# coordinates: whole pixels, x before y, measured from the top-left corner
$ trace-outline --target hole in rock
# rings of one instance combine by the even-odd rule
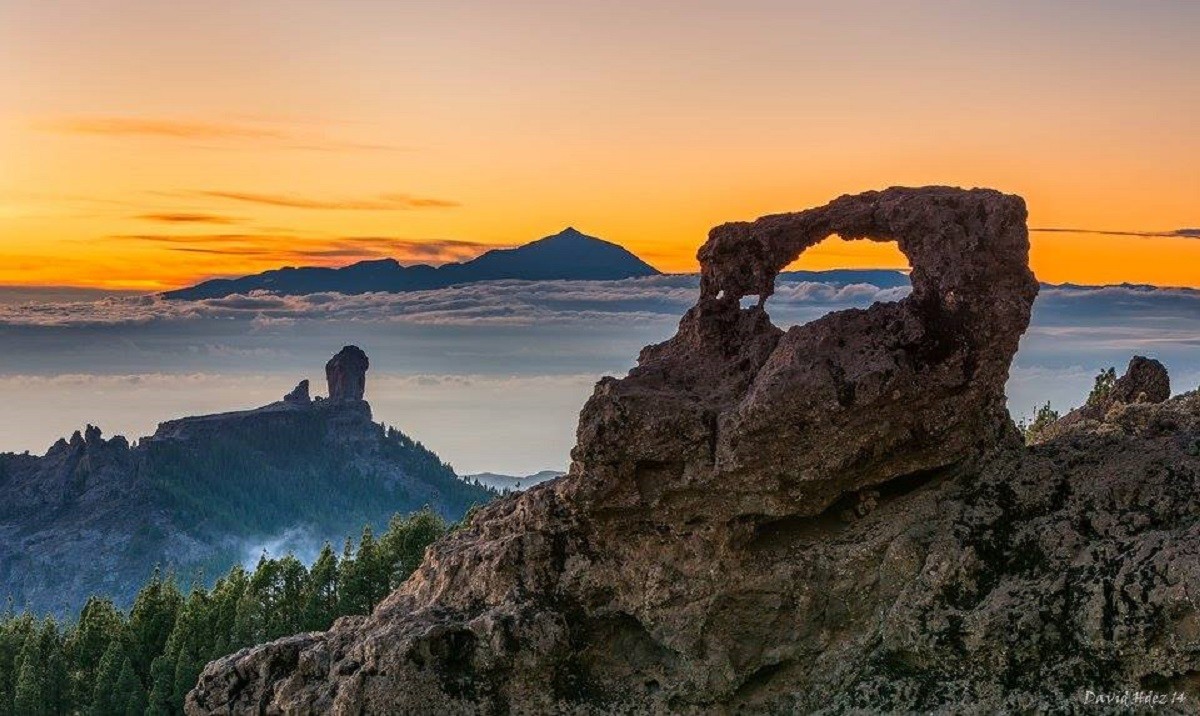
[[[911,289],[909,277],[912,268],[894,240],[845,240],[835,234],[808,248],[776,277],[774,294],[768,299],[766,306],[773,323],[783,329],[807,323],[834,312],[849,309],[864,309],[876,303],[896,302],[907,296]],[[747,308],[757,304],[758,296],[746,296],[741,307]]]

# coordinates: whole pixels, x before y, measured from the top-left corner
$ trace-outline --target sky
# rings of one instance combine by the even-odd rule
[[[616,3],[461,0],[430,2],[223,0],[186,3],[143,0],[0,0],[0,284],[156,290],[287,265],[338,265],[387,255],[408,262],[448,262],[551,234],[569,225],[623,245],[666,272],[695,271],[695,251],[713,225],[821,204],[839,194],[899,184],[989,186],[1027,198],[1034,270],[1044,282],[1200,286],[1200,67],[1194,50],[1200,2],[810,2],[763,0]],[[905,266],[893,246],[829,241],[805,254],[804,268]]]

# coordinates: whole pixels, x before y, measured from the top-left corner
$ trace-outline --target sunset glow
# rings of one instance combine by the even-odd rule
[[[1025,196],[1033,229],[1071,229],[1031,233],[1033,268],[1044,282],[1200,284],[1200,133],[1195,130],[1200,91],[1191,36],[1200,24],[1200,3],[927,3],[920,10],[872,3],[846,22],[845,6],[769,1],[623,4],[473,1],[433,4],[272,2],[153,3],[128,0],[41,2],[7,0],[0,10],[0,283],[160,290],[215,276],[251,273],[284,265],[337,265],[390,256],[406,263],[454,261],[547,235],[569,225],[625,246],[664,271],[695,271],[695,251],[714,224],[821,204],[840,194],[897,184],[988,186]],[[803,268],[905,266],[895,247],[830,240],[805,255]]]

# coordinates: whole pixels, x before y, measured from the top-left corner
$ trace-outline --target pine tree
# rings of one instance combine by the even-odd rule
[[[310,576],[306,566],[290,553],[278,561],[276,581],[277,590],[269,621],[269,639],[296,633],[302,630],[302,619],[309,587]]]
[[[388,530],[380,541],[385,560],[390,565],[389,574],[389,589],[395,589],[413,572],[423,559],[425,550],[430,544],[446,534],[448,528],[445,521],[428,507],[404,517],[397,515],[391,519]]]
[[[328,629],[338,612],[339,564],[330,544],[326,541],[310,571],[309,585],[301,619],[301,630],[306,631],[316,631]]]
[[[173,577],[164,578],[156,568],[150,581],[137,595],[130,613],[128,628],[130,646],[128,656],[139,681],[145,685],[151,682],[151,666],[154,658],[163,652],[182,604],[183,598]]]
[[[40,633],[40,648],[43,671],[42,679],[43,683],[42,691],[43,707],[47,713],[57,714],[67,712],[71,704],[71,688],[63,638],[59,628],[53,619],[46,618]]]
[[[342,585],[343,589],[339,597],[339,605],[343,614],[366,614],[383,595],[387,589],[387,568],[383,561],[369,524],[364,529],[352,563],[348,565],[343,561]]]
[[[126,658],[122,664],[117,681],[116,691],[113,695],[114,714],[121,716],[141,716],[145,713],[147,705],[146,692],[137,676],[130,660]]]
[[[209,637],[206,641],[206,659],[210,660],[247,645],[236,638],[235,629],[238,605],[248,586],[248,577],[243,567],[239,564],[234,566],[226,577],[219,580],[210,593],[209,620],[205,627]]]
[[[22,654],[26,639],[35,629],[35,622],[28,612],[16,617],[12,610],[10,602],[0,623],[0,714],[14,713],[14,702],[17,683],[22,664]]]
[[[1109,367],[1100,371],[1095,378],[1093,387],[1086,402],[1087,405],[1097,405],[1103,402],[1111,392],[1117,381],[1117,377],[1115,367]]]
[[[50,713],[44,710],[46,685],[44,675],[45,665],[41,651],[41,637],[39,632],[32,631],[27,635],[18,659],[20,663],[15,686],[13,704],[14,713],[35,716]]]
[[[178,712],[174,704],[174,675],[175,671],[173,659],[164,654],[154,659],[151,668],[152,687],[148,697],[146,716],[170,716]]]
[[[124,716],[126,703],[118,690],[124,666],[130,663],[124,646],[121,640],[113,640],[102,657],[97,669],[90,708],[88,712],[89,716]]]
[[[198,583],[194,583],[183,605],[178,612],[175,623],[162,653],[154,659],[151,668],[151,687],[148,699],[150,714],[168,714],[181,712],[184,698],[195,682],[218,635],[213,632],[218,628],[217,601]],[[227,636],[221,641],[228,642]]]
[[[67,647],[71,681],[72,701],[75,707],[85,713],[90,706],[99,664],[111,642],[125,638],[125,626],[123,618],[110,599],[92,597],[85,604]]]
[[[188,692],[195,686],[204,667],[208,660],[186,639],[177,657],[173,682],[174,688],[172,696],[176,713],[181,711]]]
[[[347,537],[344,543],[342,554],[339,565],[339,572],[336,616],[357,614],[357,592],[359,588],[353,539]]]

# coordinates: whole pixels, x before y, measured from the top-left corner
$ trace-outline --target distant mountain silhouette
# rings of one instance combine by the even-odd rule
[[[520,491],[549,480],[564,476],[564,472],[557,470],[543,470],[536,473],[522,476],[502,474],[488,472],[476,473],[460,476],[464,481],[474,484],[478,484],[499,492],[510,491]]]
[[[541,280],[609,280],[656,275],[660,272],[621,246],[582,233],[570,227],[557,234],[515,248],[491,250],[472,260],[435,267],[427,265],[403,266],[393,259],[364,261],[341,268],[289,267],[234,279],[216,279],[203,282],[195,286],[164,293],[165,298],[192,300],[220,297],[260,290],[289,295],[329,292],[356,294],[372,292],[399,292],[441,288],[457,284],[504,279]]]
[[[908,273],[900,270],[892,269],[831,269],[816,271],[802,270],[780,272],[778,281],[812,282],[842,286],[857,284],[869,284],[882,289],[910,286],[910,279]]]

